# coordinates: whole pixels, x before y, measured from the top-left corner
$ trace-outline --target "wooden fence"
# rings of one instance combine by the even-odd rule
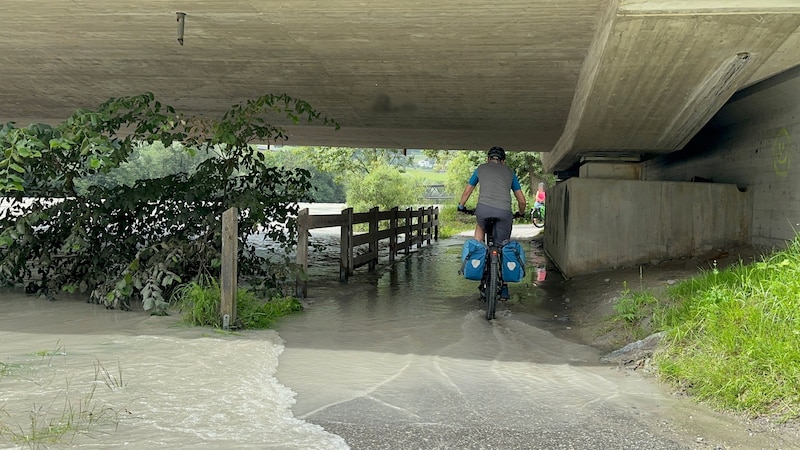
[[[429,207],[414,209],[409,208],[401,211],[397,207],[387,211],[381,211],[376,207],[365,213],[354,213],[351,207],[338,214],[310,215],[307,208],[300,211],[298,218],[298,244],[295,262],[302,268],[304,274],[308,274],[308,264],[309,230],[318,228],[341,227],[340,261],[339,280],[346,281],[356,268],[367,265],[371,271],[376,268],[379,257],[378,242],[389,239],[389,262],[393,263],[396,256],[401,253],[408,254],[414,246],[420,248],[424,243],[430,245],[432,239],[438,241],[439,211],[438,207]],[[304,299],[307,295],[307,276],[298,276],[296,283],[297,296]],[[368,232],[356,234],[353,227],[359,224],[368,224]],[[367,246],[366,252],[356,255],[356,247]]]

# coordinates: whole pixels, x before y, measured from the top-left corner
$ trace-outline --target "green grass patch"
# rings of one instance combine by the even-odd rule
[[[613,307],[615,313],[612,319],[621,324],[621,328],[625,331],[630,339],[638,340],[643,338],[654,331],[652,329],[651,317],[655,314],[659,306],[659,301],[655,294],[644,289],[632,290],[628,287],[627,282],[624,282],[622,291]]]
[[[222,329],[223,324],[220,316],[221,296],[220,286],[216,280],[210,279],[203,282],[192,282],[182,286],[176,290],[177,304],[186,323],[196,326],[208,326]],[[302,305],[296,298],[276,296],[268,299],[259,298],[251,291],[245,288],[238,288],[237,293],[236,310],[237,318],[236,323],[231,325],[236,328],[253,329],[269,328],[275,320],[286,315],[302,311]]]
[[[719,409],[792,419],[800,417],[800,241],[796,238],[785,251],[778,252],[755,263],[734,265],[721,271],[715,267],[697,277],[680,283],[666,290],[659,301],[649,300],[631,295],[623,296],[617,311],[624,320],[635,321],[647,314],[651,314],[654,331],[665,330],[668,336],[654,357],[661,377],[699,399]]]
[[[448,176],[446,172],[440,172],[432,170],[417,168],[405,168],[403,171],[404,175],[412,179],[417,183],[426,185],[435,184],[445,184]]]
[[[440,238],[448,238],[464,231],[472,231],[475,227],[476,221],[474,216],[457,212],[457,206],[454,204],[440,207],[439,222],[439,234]]]

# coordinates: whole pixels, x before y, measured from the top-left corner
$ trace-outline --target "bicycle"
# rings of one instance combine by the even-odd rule
[[[531,220],[533,224],[536,228],[541,228],[544,226],[545,218],[545,206],[546,205],[542,204],[537,207],[534,207],[531,212]]]
[[[479,286],[481,297],[486,303],[486,318],[491,321],[495,318],[496,308],[499,297],[500,298],[504,283],[502,274],[501,255],[503,244],[496,245],[493,234],[495,223],[500,219],[496,218],[488,218],[484,232],[484,243],[487,248],[487,262],[484,267],[484,271]],[[474,210],[463,210],[462,212],[467,214],[474,215]],[[513,218],[520,218],[524,216],[516,212]]]

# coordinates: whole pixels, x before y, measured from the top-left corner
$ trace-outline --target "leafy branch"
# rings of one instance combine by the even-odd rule
[[[135,96],[109,99],[95,110],[79,110],[55,128],[37,123],[19,129],[9,122],[0,129],[0,189],[6,196],[6,208],[0,212],[0,283],[9,284],[23,283],[29,292],[42,294],[52,299],[58,291],[88,292],[90,300],[111,307],[130,308],[131,299],[141,299],[144,309],[162,313],[172,292],[179,284],[218,271],[221,248],[221,214],[232,206],[239,210],[239,269],[243,276],[272,281],[274,269],[247,239],[255,233],[263,233],[284,250],[296,245],[296,202],[308,199],[312,188],[308,170],[271,167],[262,152],[255,150],[249,143],[286,141],[287,135],[280,126],[269,124],[268,116],[277,114],[298,123],[316,121],[338,128],[338,123],[317,111],[304,101],[287,96],[270,94],[232,106],[219,120],[187,116],[156,100],[151,92]],[[92,183],[97,176],[110,173],[131,159],[136,149],[155,142],[183,144],[180,148],[202,161],[191,169],[150,179],[139,179],[130,186]]]

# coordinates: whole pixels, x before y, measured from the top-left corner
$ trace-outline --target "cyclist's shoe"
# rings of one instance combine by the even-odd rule
[[[509,291],[508,286],[507,284],[503,284],[500,295],[500,299],[502,300],[506,300],[510,299],[510,295]]]

